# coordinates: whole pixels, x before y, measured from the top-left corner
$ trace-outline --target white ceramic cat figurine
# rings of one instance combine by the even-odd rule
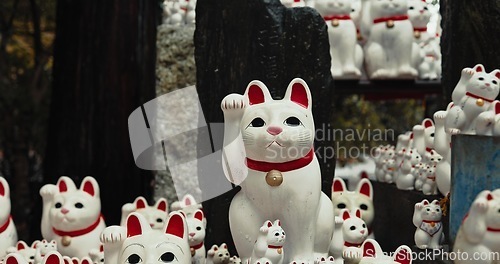
[[[261,226],[259,231],[259,235],[255,243],[251,258],[253,262],[254,261],[261,258],[266,258],[270,260],[274,264],[283,264],[283,254],[284,256],[283,247],[285,242],[286,236],[285,232],[282,228],[279,220],[275,220],[274,223],[268,220]]]
[[[481,65],[476,65],[472,71],[465,71],[455,89],[461,89],[461,91],[454,92],[452,95],[453,99],[454,106],[448,110],[445,124],[448,133],[475,134],[475,123],[476,119],[482,112],[491,110],[492,104],[499,93],[500,89],[500,70],[495,70],[490,73],[486,73],[484,67]],[[458,98],[458,94],[462,94],[465,86],[465,94],[460,98]]]
[[[416,227],[415,236],[414,235],[416,246],[421,249],[438,249],[442,247],[441,243],[444,237],[442,224],[441,220],[442,216],[442,213],[439,201],[437,200],[430,202],[425,199],[421,202],[415,204],[413,219],[413,223]]]
[[[29,262],[25,259],[23,255],[20,254],[15,252],[11,252],[1,259],[0,262],[3,264],[28,264]]]
[[[193,216],[186,218],[187,225],[188,229],[188,239],[191,252],[192,260],[192,264],[205,264],[206,255],[204,243],[205,235],[206,235],[205,228],[206,226],[203,221],[204,219],[204,215],[202,210],[198,209]]]
[[[230,264],[242,264],[242,263],[241,259],[237,256],[232,256],[231,258],[230,256],[229,263]]]
[[[229,263],[230,255],[226,244],[222,243],[220,246],[214,245],[211,248],[207,253],[207,257],[206,264],[227,264]]]
[[[341,211],[341,216],[343,219],[342,235],[344,242],[343,254],[342,256],[345,261],[350,263],[355,261],[361,253],[360,248],[363,243],[368,237],[368,231],[367,227],[365,223],[361,218],[361,211],[357,210],[351,213],[346,209]]]
[[[362,255],[359,261],[360,264],[412,264],[412,251],[408,246],[404,245],[398,247],[391,256],[389,256],[383,252],[379,244],[375,240],[371,239],[367,239],[361,247]]]
[[[474,260],[474,263],[478,263],[491,264],[498,263],[498,252],[500,252],[500,188],[493,191],[483,191],[479,193],[470,208],[469,212],[464,219],[456,237],[453,252],[459,252],[462,254],[466,253],[470,256],[479,255],[483,257]],[[455,260],[456,264],[472,263],[467,259]]]
[[[133,203],[128,203],[122,206],[122,213],[120,225],[125,226],[127,216],[132,212],[137,212],[143,215],[148,221],[150,225],[153,229],[160,230],[162,229],[166,220],[168,216],[168,203],[166,199],[162,198],[158,199],[154,206],[149,206],[145,198],[141,196],[138,196]]]
[[[7,253],[7,249],[15,245],[17,241],[17,233],[15,225],[10,214],[11,210],[10,189],[9,185],[5,178],[0,177],[0,259],[4,257]]]
[[[246,160],[237,161],[238,164],[245,164],[248,168],[248,175],[240,185],[242,189],[234,197],[229,208],[229,221],[235,246],[244,263],[251,255],[254,241],[257,239],[260,226],[266,219],[280,219],[287,234],[289,241],[300,241],[300,243],[285,243],[285,249],[284,263],[299,259],[312,262],[317,257],[326,256],[333,231],[331,224],[333,217],[333,210],[330,199],[321,191],[321,175],[318,161],[314,153],[313,145],[315,128],[311,109],[312,103],[310,91],[304,80],[297,78],[291,81],[282,100],[273,100],[267,87],[261,81],[251,81],[243,95],[231,94],[225,97],[221,105],[225,121],[224,146],[228,146],[241,133],[246,155]],[[223,158],[225,166],[234,165],[236,162],[226,163],[226,157],[236,156],[225,148]],[[238,167],[235,171],[245,169]]]
[[[417,151],[423,158],[425,156],[426,152],[430,152],[434,147],[434,142],[435,126],[433,121],[429,118],[425,118],[422,123],[414,126],[413,129],[413,146]]]
[[[33,264],[35,260],[36,248],[36,244],[41,241],[34,241],[31,246],[31,247],[25,242],[21,240],[16,243],[15,247],[11,247],[6,251],[9,253],[16,253],[20,255],[24,258],[27,263],[32,264]]]
[[[92,177],[88,176],[84,178],[78,190],[70,177],[63,176],[58,179],[57,185],[49,184],[44,185],[40,190],[40,194],[43,199],[43,208],[41,226],[42,236],[48,240],[55,240],[59,246],[58,249],[61,254],[72,257],[82,258],[88,255],[90,250],[99,246],[99,235],[105,229],[105,224],[100,212],[101,207],[98,182]]]
[[[164,227],[163,232],[159,232],[151,228],[147,220],[139,213],[133,212],[128,216],[125,227],[119,226],[111,226],[105,229],[101,235],[101,241],[104,245],[105,260],[107,264],[128,263],[132,264],[143,263],[169,262],[182,263],[187,264],[191,263],[191,253],[188,242],[188,233],[185,219],[181,213],[177,212],[171,213]]]
[[[424,172],[426,177],[424,182],[422,186],[422,193],[425,195],[437,195],[438,193],[437,185],[436,180],[436,174],[437,166],[435,165],[431,165],[429,164]]]
[[[429,39],[423,47],[421,47],[421,54],[423,57],[419,65],[418,64],[419,78],[422,79],[428,79],[432,80],[441,78],[441,70],[442,72],[441,65],[442,59],[440,47],[440,40],[437,36]]]
[[[100,249],[93,249],[89,252],[89,256],[91,260],[91,263],[96,264],[103,264],[105,263],[104,254],[104,247],[102,243],[99,248]]]
[[[385,173],[384,178],[385,176],[385,180],[384,181],[388,183],[393,183],[396,177],[396,174],[399,164],[396,163],[396,159],[394,158],[390,158],[392,159],[387,159],[383,161],[383,169]]]
[[[183,24],[184,22],[184,13],[185,13],[181,8],[180,2],[176,1],[168,0],[164,0],[163,5],[163,13],[164,19],[163,17],[164,24],[175,26],[179,26]]]
[[[185,6],[186,10],[185,19],[185,23],[188,25],[194,26],[196,21],[196,13],[195,9],[196,9],[197,0],[187,0],[187,2]]]
[[[427,31],[427,24],[429,23],[431,16],[428,6],[429,5],[427,2],[420,0],[408,0],[408,17],[412,24],[413,28],[413,39],[416,44],[420,44],[426,42],[430,38],[430,34]]]
[[[451,134],[445,132],[445,127],[446,117],[448,112],[443,110],[434,113],[435,129],[435,134],[434,141],[435,151],[443,157],[436,165],[436,184],[441,194],[445,196],[449,193],[451,186]],[[448,104],[448,111],[453,104],[453,103]]]
[[[361,75],[360,69],[363,55],[361,47],[357,43],[357,38],[356,27],[350,16],[351,9],[351,0],[315,0],[315,9],[322,15],[326,22],[328,27],[331,59],[331,71],[334,79],[359,79]]]
[[[180,210],[184,212],[184,214],[188,217],[192,216],[197,210],[202,209],[202,205],[196,201],[194,197],[190,194],[185,194],[182,199],[178,201],[172,203],[171,207],[172,211],[176,211]],[[205,218],[204,221],[205,223]]]
[[[420,163],[422,159],[421,155],[417,151],[417,149],[408,149],[405,153],[404,158],[401,164],[398,171],[398,176],[396,179],[396,185],[398,189],[405,190],[413,190],[415,186],[415,182],[414,171],[416,165]]]
[[[393,146],[388,145],[384,146],[380,145],[382,146],[377,147],[375,151],[375,161],[376,167],[375,172],[375,176],[379,182],[386,182],[386,171],[384,168],[387,159],[393,159],[395,155],[395,151],[394,146]]]
[[[38,263],[42,263],[43,259],[47,255],[51,252],[57,252],[58,250],[57,244],[55,240],[48,241],[44,239],[43,240],[38,242],[35,247],[35,253],[34,262],[40,264]]]
[[[500,116],[500,101],[495,100],[492,104],[491,110],[487,111],[484,112],[479,115],[476,120],[476,130],[475,130],[477,135],[491,136],[495,133],[496,117],[497,115]]]
[[[416,77],[417,73],[416,69],[411,66],[411,54],[413,42],[413,28],[411,23],[408,19],[407,0],[370,0],[369,5],[370,10],[369,15],[372,22],[369,35],[368,40],[364,48],[365,57],[365,61],[367,68],[367,73],[370,79],[382,79],[391,78],[412,79]]]

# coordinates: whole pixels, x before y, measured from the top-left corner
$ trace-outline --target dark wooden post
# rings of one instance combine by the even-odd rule
[[[281,5],[279,0],[216,0],[212,1],[198,1],[195,40],[195,56],[197,68],[197,89],[205,117],[209,123],[224,122],[220,104],[224,96],[232,92],[243,93],[248,83],[255,79],[261,80],[270,88],[272,96],[277,99],[282,97],[289,82],[296,77],[301,77],[307,82],[311,89],[313,100],[313,110],[317,130],[330,123],[331,111],[332,80],[330,72],[330,60],[327,27],[320,15],[312,8],[302,8],[288,9]],[[226,242],[231,244],[232,240],[229,230],[228,213],[229,204],[236,190],[203,203],[208,222],[206,243],[208,247],[216,243]],[[322,153],[328,146],[332,154],[333,141],[317,141],[316,146],[317,154],[323,154],[320,158],[323,180],[323,190],[329,194],[335,165],[335,161],[332,157],[328,158]],[[212,137],[223,137],[212,133]],[[203,178],[203,172],[199,173]]]
[[[59,0],[57,6],[57,25],[54,55],[54,76],[45,167],[45,183],[55,183],[60,175],[69,175],[78,182],[86,175],[92,175],[98,180],[101,189],[102,211],[108,224],[118,224],[123,203],[132,201],[138,195],[151,196],[151,172],[138,169],[134,162],[128,132],[128,116],[135,109],[155,97],[156,28],[159,6],[157,1],[118,1]],[[36,230],[41,223],[35,221],[32,225],[32,239],[40,238]]]

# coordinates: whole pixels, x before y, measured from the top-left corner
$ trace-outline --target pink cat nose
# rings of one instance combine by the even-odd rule
[[[275,136],[273,135],[277,135],[281,133],[282,132],[282,128],[278,127],[276,127],[270,126],[269,128],[268,126],[267,132],[272,135]]]
[[[363,234],[365,233],[365,230],[361,230],[360,233]]]
[[[195,235],[195,233],[189,233],[189,236],[194,237]]]
[[[65,208],[62,208],[61,211],[61,213],[66,214],[70,211],[69,210]]]
[[[486,83],[485,85],[489,87],[490,85],[490,83]]]
[[[423,14],[424,12],[424,10],[420,10],[420,13]]]

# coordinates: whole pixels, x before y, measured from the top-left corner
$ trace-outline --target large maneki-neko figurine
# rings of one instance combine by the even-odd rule
[[[333,232],[332,220],[334,216],[331,201],[321,190],[321,176],[319,164],[314,152],[314,123],[311,109],[312,105],[310,90],[304,80],[297,78],[291,81],[282,100],[273,100],[266,85],[259,81],[251,81],[243,95],[231,94],[223,99],[221,106],[224,113],[225,125],[223,157],[226,175],[230,170],[232,179],[243,179],[236,174],[247,171],[247,175],[239,184],[241,189],[232,200],[229,211],[229,219],[232,236],[238,253],[244,263],[251,257],[253,246],[259,235],[259,229],[263,222],[269,219],[280,219],[283,229],[287,231],[287,240],[284,246],[284,264],[296,260],[312,263],[316,257],[327,256],[328,251]],[[241,157],[245,160],[238,160],[233,157]],[[233,146],[241,146],[242,150]]]
[[[52,184],[46,184],[40,190],[40,194],[43,199],[43,208],[41,226],[42,236],[48,240],[55,240],[58,246],[58,250],[61,254],[72,257],[81,258],[88,256],[89,252],[94,249],[99,248],[99,236],[105,227],[105,223],[101,213],[100,193],[97,181],[92,177],[88,176],[84,178],[79,189],[75,185],[71,178],[62,175],[59,179],[56,185]]]

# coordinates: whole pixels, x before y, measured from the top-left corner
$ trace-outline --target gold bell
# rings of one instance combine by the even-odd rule
[[[195,254],[196,252],[196,250],[195,249],[191,247],[190,249],[191,253],[192,258]]]
[[[332,26],[337,27],[339,26],[339,20],[337,19],[333,19],[331,22]]]
[[[62,245],[66,247],[70,245],[71,243],[71,237],[69,236],[63,236],[61,242]]]
[[[386,27],[389,28],[393,28],[394,26],[394,21],[392,20],[388,20],[386,23]]]
[[[414,37],[418,39],[422,36],[421,35],[420,31],[414,31]]]
[[[282,254],[282,248],[281,247],[277,249],[277,253],[280,254]]]
[[[269,186],[273,186],[273,187],[281,185],[283,181],[283,177],[281,172],[277,170],[270,170],[266,175],[266,182]]]
[[[479,106],[483,106],[484,104],[484,100],[482,99],[477,99],[476,101],[476,105]]]
[[[362,34],[358,32],[357,35],[357,39],[358,41],[362,41],[363,39],[362,35],[360,35]]]

